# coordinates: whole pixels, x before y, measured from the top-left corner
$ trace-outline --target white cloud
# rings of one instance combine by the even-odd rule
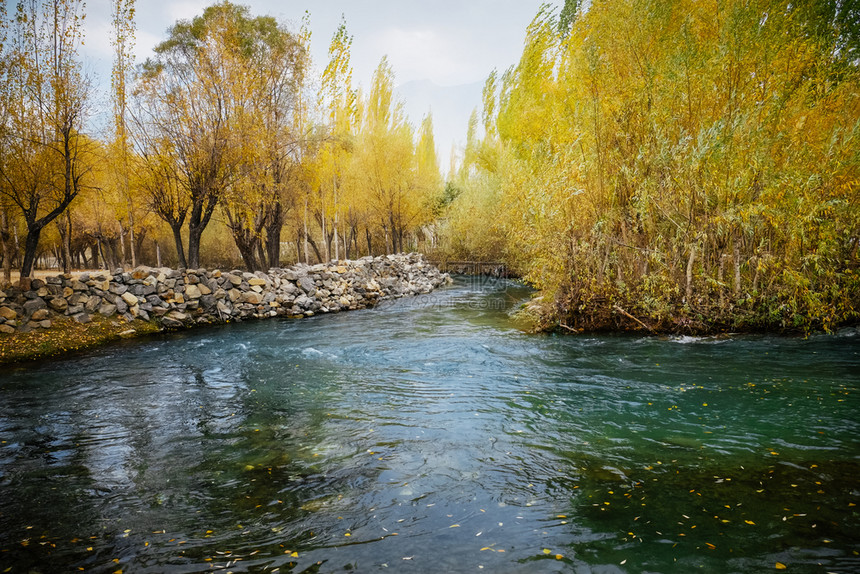
[[[317,70],[325,67],[329,42],[344,13],[349,33],[354,37],[351,58],[354,82],[367,87],[382,56],[387,55],[393,68],[398,85],[420,80],[429,80],[441,87],[482,82],[494,68],[502,70],[516,63],[521,52],[525,29],[544,0],[438,0],[434,2],[407,0],[290,0],[232,0],[249,6],[253,15],[274,15],[295,29],[306,9],[311,13],[312,49]],[[135,52],[139,63],[151,56],[153,47],[165,39],[169,28],[179,19],[193,19],[216,0],[137,0]],[[81,53],[87,61],[85,67],[97,74],[97,88],[107,94],[112,59],[110,19],[110,0],[87,0],[86,41]],[[446,123],[445,116],[456,102],[439,99],[430,102],[438,126]],[[480,101],[462,101],[462,109],[456,111],[457,121],[475,106],[480,105]],[[13,8],[15,0],[1,0]],[[437,90],[426,92],[436,98]],[[425,110],[427,101],[419,107]]]
[[[421,79],[428,79],[439,85],[454,85],[467,82],[474,77],[474,69],[457,49],[455,44],[444,31],[431,29],[416,29],[390,28],[373,37],[370,47],[375,52],[388,55],[389,60],[396,73],[398,84]]]

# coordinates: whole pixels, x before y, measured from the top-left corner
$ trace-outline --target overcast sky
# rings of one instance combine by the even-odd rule
[[[343,13],[350,34],[354,37],[352,49],[353,80],[367,87],[382,56],[387,55],[395,71],[397,85],[419,80],[429,80],[438,86],[454,86],[482,82],[494,68],[502,70],[517,62],[521,53],[525,29],[545,0],[313,0],[237,0],[236,3],[248,5],[253,15],[272,15],[287,23],[291,29],[297,30],[305,10],[311,12],[312,50],[315,67],[323,69],[327,60],[327,48]],[[166,37],[166,30],[178,20],[193,18],[215,0],[137,0],[137,18],[136,52],[139,62],[151,54],[152,48]],[[109,0],[87,0],[86,38],[83,52],[88,70],[95,74],[99,86],[109,85],[111,60]],[[458,134],[437,134],[443,156],[448,155],[447,142],[450,137],[465,138],[466,126],[464,122]],[[433,110],[438,132],[444,125],[449,132],[455,119],[438,117],[444,106]],[[464,102],[455,123],[460,123],[461,117],[481,102]],[[407,110],[414,116],[426,112],[412,104]],[[16,0],[4,0],[11,8]],[[411,117],[417,125],[421,117]]]

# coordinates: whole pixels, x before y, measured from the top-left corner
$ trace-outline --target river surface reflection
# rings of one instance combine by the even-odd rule
[[[792,572],[860,572],[860,419],[860,335],[855,331],[806,339],[765,337],[716,338],[528,335],[518,330],[510,314],[529,294],[515,283],[460,280],[450,288],[368,310],[306,319],[244,323],[120,344],[70,359],[0,373],[0,572],[343,572],[687,572],[756,572],[786,566]]]

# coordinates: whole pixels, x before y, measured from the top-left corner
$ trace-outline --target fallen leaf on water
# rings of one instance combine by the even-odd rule
[[[780,562],[776,562],[775,565],[775,569],[779,570],[783,570],[787,569],[787,566],[784,564]]]
[[[448,527],[451,528],[456,528],[461,526],[458,524],[454,524]]]
[[[543,553],[548,555],[549,554],[551,553],[550,549],[546,548],[545,547],[542,551]]]
[[[751,525],[755,525],[755,522],[751,520],[745,520],[744,522],[747,524]]]

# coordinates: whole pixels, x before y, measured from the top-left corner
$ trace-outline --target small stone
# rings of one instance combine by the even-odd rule
[[[310,277],[304,276],[299,279],[297,283],[299,287],[309,294],[312,290],[315,290],[315,286],[314,282]]]
[[[0,324],[0,333],[9,334],[14,334],[17,330],[13,327],[5,324]]]
[[[219,313],[223,315],[228,316],[231,314],[232,310],[224,301],[220,300],[216,303],[216,308]]]
[[[0,318],[7,320],[13,320],[17,318],[17,313],[12,309],[8,307],[0,307]]]
[[[99,306],[98,311],[101,315],[108,317],[114,315],[117,311],[117,305],[106,303]]]
[[[122,300],[129,306],[133,306],[138,304],[138,297],[131,293],[127,292],[121,295]]]
[[[118,297],[113,300],[119,314],[125,314],[128,310],[128,304],[120,297]]]
[[[64,312],[68,307],[68,302],[66,299],[59,297],[55,297],[48,302],[49,306],[53,309],[58,312]]]
[[[249,279],[248,280],[248,284],[251,286],[263,286],[267,285],[265,280],[258,277],[253,277]]]
[[[170,329],[177,328],[181,328],[183,325],[183,323],[177,320],[171,318],[167,316],[161,317],[161,322],[164,327]]]
[[[81,324],[85,324],[91,322],[91,318],[89,314],[85,312],[80,312],[82,313],[77,313],[72,316],[75,321]]]
[[[249,303],[255,305],[260,304],[263,298],[260,293],[254,291],[250,291],[243,294],[241,298],[241,303]]]
[[[39,322],[39,326],[44,329],[48,329],[52,326],[52,322],[50,319],[46,319]]]
[[[99,308],[103,301],[101,297],[97,296],[90,296],[85,304],[85,310],[91,313],[96,312]]]
[[[33,298],[25,302],[23,306],[26,315],[32,315],[36,310],[48,308],[47,307],[46,303],[40,298]]]
[[[203,295],[200,288],[197,283],[186,285],[185,292],[185,299],[198,299]]]
[[[34,312],[30,318],[31,322],[32,321],[38,322],[48,318],[50,314],[47,309],[39,309]]]

